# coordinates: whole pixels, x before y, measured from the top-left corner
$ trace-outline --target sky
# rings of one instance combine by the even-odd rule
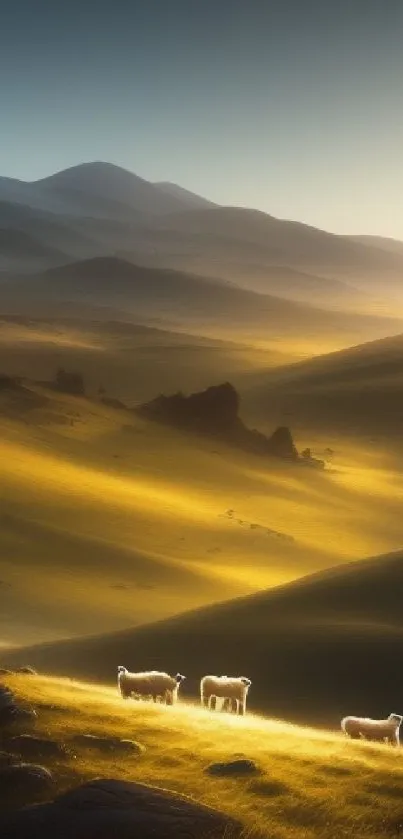
[[[65,0],[14,0],[2,7],[0,34],[0,175],[32,180],[85,161],[102,160],[120,165],[151,181],[170,180],[222,204],[255,207],[276,216],[298,220],[338,233],[371,233],[403,239],[403,0],[206,0]]]

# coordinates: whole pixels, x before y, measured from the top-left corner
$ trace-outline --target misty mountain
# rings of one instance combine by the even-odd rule
[[[96,307],[98,316],[100,307],[126,313],[125,319],[160,321],[203,334],[213,334],[219,337],[237,333],[239,337],[274,341],[285,336],[328,340],[333,337],[340,344],[352,342],[354,336],[361,336],[365,340],[401,332],[402,321],[397,319],[333,312],[267,295],[258,294],[229,284],[175,271],[140,267],[116,258],[104,257],[66,265],[27,278],[19,277],[1,285],[0,302],[4,312],[14,311],[18,300],[18,311],[39,307],[44,315],[62,315],[66,302],[78,303]]]
[[[356,272],[358,279],[362,272],[369,272],[376,276],[377,272],[381,270],[390,272],[392,276],[403,269],[403,261],[398,254],[387,253],[376,247],[356,241],[351,237],[335,235],[301,223],[279,219],[259,211],[232,207],[219,207],[214,209],[202,210],[171,217],[163,223],[170,228],[217,243],[238,241],[252,245],[273,265],[284,266],[292,266],[301,270],[317,271],[347,276]]]
[[[189,205],[189,196],[182,198],[171,189],[161,188],[122,168],[108,163],[94,162],[78,165],[33,182],[25,182],[8,178],[0,178],[0,200],[22,203],[38,209],[57,213],[105,218],[134,218],[139,215],[154,215],[185,211]]]
[[[365,245],[369,245],[396,254],[403,255],[403,241],[390,238],[372,235],[362,235],[360,236],[348,237],[355,241]]]
[[[154,184],[159,190],[164,192],[167,194],[177,198],[182,202],[187,204],[189,210],[195,209],[212,208],[217,206],[217,204],[206,199],[198,195],[193,193],[186,189],[170,182],[158,182]]]
[[[375,237],[337,236],[301,223],[282,220],[256,210],[218,206],[174,184],[164,182],[153,184],[117,166],[95,162],[78,165],[34,182],[0,178],[0,201],[3,207],[0,217],[4,220],[5,206],[9,206],[9,218],[3,227],[25,231],[47,248],[61,250],[70,260],[111,255],[151,268],[165,268],[231,282],[247,289],[327,308],[352,311],[389,311],[390,301],[402,295],[403,255],[397,242],[393,248]],[[15,255],[16,270],[29,269],[26,256]],[[15,207],[21,207],[29,218],[22,223],[16,216]],[[0,269],[11,268],[0,252]],[[64,232],[55,228],[61,224]],[[39,265],[32,263],[32,271]]]
[[[0,201],[0,228],[2,232],[2,243],[0,249],[0,270],[12,272],[26,271],[30,272],[48,268],[78,259],[103,254],[105,246],[98,230],[93,234],[90,224],[85,225],[85,220],[76,221],[70,217],[35,209],[23,204]],[[36,251],[40,251],[42,261],[38,263],[35,257]],[[31,247],[27,246],[27,241],[31,241]]]
[[[71,257],[55,247],[49,246],[32,236],[23,230],[2,228],[0,224],[0,251],[1,257],[0,270],[5,271],[14,271],[16,270],[23,271],[28,265],[30,270],[39,270],[52,266],[56,266],[68,262]]]

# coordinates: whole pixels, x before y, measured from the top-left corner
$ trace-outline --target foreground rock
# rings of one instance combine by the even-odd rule
[[[89,734],[80,734],[73,737],[70,742],[77,747],[93,749],[106,753],[115,752],[122,754],[142,754],[145,750],[143,746],[137,742],[129,739],[121,739],[117,738],[100,736]]]
[[[2,768],[6,766],[13,765],[17,762],[15,755],[13,755],[5,751],[0,751],[0,768]]]
[[[65,756],[67,751],[64,745],[53,740],[35,736],[28,734],[23,734],[12,737],[7,744],[10,751],[25,758],[56,758]]]
[[[241,833],[240,823],[220,813],[181,796],[140,784],[113,780],[100,780],[86,784],[58,797],[54,802],[18,811],[0,819],[0,839],[90,839],[189,839],[236,839]]]
[[[36,718],[36,713],[33,709],[20,706],[16,698],[10,689],[4,686],[0,685],[0,731],[16,725],[28,725],[34,723]]]
[[[206,770],[207,774],[215,776],[221,776],[225,777],[230,776],[245,775],[258,774],[259,769],[253,760],[245,759],[236,759],[231,761],[221,762],[214,763],[208,766]]]
[[[52,775],[50,771],[43,767],[38,765],[21,763],[17,764],[10,762],[9,765],[0,765],[0,808],[8,808],[19,807],[35,803],[40,802],[49,797],[54,788],[54,783]],[[3,833],[0,826],[0,835],[3,839]],[[13,759],[9,756],[11,762]]]

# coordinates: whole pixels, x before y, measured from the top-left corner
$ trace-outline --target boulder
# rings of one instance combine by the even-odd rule
[[[0,730],[12,726],[29,724],[35,721],[36,717],[36,713],[33,709],[20,706],[15,696],[11,690],[4,685],[0,685]]]
[[[129,739],[122,739],[111,737],[99,736],[91,734],[80,734],[74,736],[71,741],[72,745],[84,748],[95,749],[99,751],[110,753],[111,752],[118,752],[121,754],[142,754],[145,748],[137,742]]]
[[[82,839],[152,839],[219,839],[236,839],[241,835],[242,825],[234,819],[185,797],[141,784],[109,779],[90,782],[59,796],[54,802],[28,808],[0,817],[0,839]]]
[[[47,769],[41,766],[32,764],[20,763],[15,764],[11,762],[7,765],[0,765],[0,807],[3,809],[10,807],[18,807],[40,802],[49,797],[54,787],[54,781],[51,772]],[[4,839],[3,833],[0,825],[0,836]]]
[[[54,758],[66,756],[66,749],[64,745],[54,740],[48,739],[27,734],[21,734],[11,738],[8,743],[8,748],[14,753],[26,758]]]
[[[5,751],[0,751],[0,768],[11,765],[15,764],[17,762],[15,756]]]
[[[209,775],[226,777],[231,776],[257,774],[260,770],[252,759],[235,759],[231,761],[219,762],[211,764],[207,767],[206,771]]]

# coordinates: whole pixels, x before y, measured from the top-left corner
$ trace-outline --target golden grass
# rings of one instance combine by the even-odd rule
[[[241,381],[244,375],[297,360],[305,356],[279,342],[267,347],[255,343],[252,335],[250,343],[242,343],[235,334],[226,341],[178,332],[142,328],[135,325],[114,323],[108,324],[80,321],[49,321],[38,319],[0,319],[0,371],[42,381],[52,379],[58,366],[81,371],[84,377],[88,394],[95,394],[101,384],[113,396],[131,403],[149,400],[162,391],[169,392],[197,390],[219,381],[229,379],[236,384]]]
[[[151,424],[84,399],[55,395],[48,405],[1,417],[0,478],[3,487],[0,578],[8,586],[3,625],[10,627],[6,642],[28,644],[47,638],[108,631],[156,619],[191,608],[288,581],[341,562],[401,548],[400,510],[403,491],[401,460],[388,458],[388,453],[331,439],[336,455],[325,474],[237,452],[216,441],[204,440]],[[296,440],[299,447],[316,442],[308,437]]]
[[[53,766],[62,788],[95,777],[111,777],[148,783],[186,794],[239,818],[245,826],[246,834],[281,839],[331,839],[353,836],[357,839],[372,839],[382,836],[398,835],[402,821],[401,798],[403,787],[403,767],[401,751],[387,746],[348,741],[341,734],[295,726],[249,714],[244,718],[210,713],[199,707],[181,703],[173,708],[120,700],[115,687],[101,687],[55,678],[11,676],[6,681],[19,697],[38,707],[37,733],[66,742],[77,733],[124,737],[137,740],[147,748],[142,756],[112,758],[74,749],[75,756]],[[249,777],[227,778],[209,777],[204,771],[211,762],[233,759],[238,756],[249,758],[257,763],[261,774]]]

